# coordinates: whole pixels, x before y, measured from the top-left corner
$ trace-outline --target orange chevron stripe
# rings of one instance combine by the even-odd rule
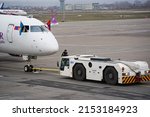
[[[150,81],[150,75],[143,75],[142,77],[142,81]]]
[[[122,84],[129,84],[136,83],[136,79],[135,76],[125,76],[127,77],[122,77]],[[150,81],[150,75],[142,75],[141,77],[141,81]]]

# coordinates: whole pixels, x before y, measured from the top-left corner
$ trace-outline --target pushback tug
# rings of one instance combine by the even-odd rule
[[[74,55],[72,56],[63,56],[58,64],[59,64],[59,69],[61,77],[62,76],[72,77],[77,80],[85,80],[87,79],[92,80],[103,81],[109,84],[115,85],[116,84],[129,84],[147,81],[150,81],[150,70],[148,66],[148,63],[144,61],[134,61],[132,62],[128,61],[116,60],[112,60],[109,58],[104,58],[93,55]]]

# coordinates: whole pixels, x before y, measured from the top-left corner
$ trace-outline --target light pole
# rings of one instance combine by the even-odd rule
[[[60,2],[60,8],[62,16],[62,19],[61,19],[63,23],[65,20],[65,0],[59,0]]]

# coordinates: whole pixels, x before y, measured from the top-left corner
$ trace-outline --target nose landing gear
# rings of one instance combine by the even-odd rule
[[[24,71],[27,72],[33,72],[33,65],[25,65],[24,67]]]
[[[34,71],[33,68],[34,68],[33,65],[30,64],[31,63],[31,59],[37,59],[37,57],[35,56],[23,56],[23,59],[27,61],[29,64],[28,64],[24,66],[24,71],[27,72],[33,72]]]

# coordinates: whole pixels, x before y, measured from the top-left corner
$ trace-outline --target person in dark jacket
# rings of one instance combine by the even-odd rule
[[[66,49],[65,49],[62,54],[61,56],[68,56],[68,53]]]

